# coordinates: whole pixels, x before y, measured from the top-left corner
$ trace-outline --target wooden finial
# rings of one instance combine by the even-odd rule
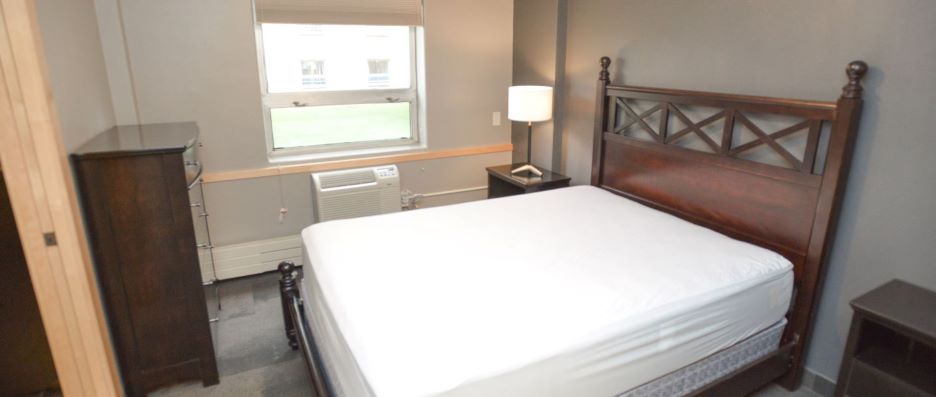
[[[610,57],[604,56],[600,58],[601,71],[599,75],[599,80],[607,82],[610,81],[610,74],[608,70],[611,62]]]
[[[285,276],[287,275],[291,275],[295,267],[294,263],[287,261],[283,261],[278,265],[278,269],[281,273],[281,274]]]
[[[289,261],[282,261],[278,266],[278,270],[281,274],[281,288],[283,292],[291,292],[295,287],[295,277],[294,272],[295,268],[295,264]]]
[[[860,98],[863,90],[860,82],[868,70],[868,66],[865,62],[858,60],[849,63],[846,69],[846,73],[849,80],[848,84],[843,87],[843,97],[848,98]]]

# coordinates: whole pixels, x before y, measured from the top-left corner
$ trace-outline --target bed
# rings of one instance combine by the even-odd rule
[[[452,397],[485,395],[550,396],[745,395],[774,380],[791,389],[798,386],[803,360],[860,113],[864,63],[854,62],[847,67],[848,82],[837,102],[806,101],[612,85],[609,78],[610,59],[600,59],[591,185],[387,215],[319,223],[302,231],[305,264],[301,275],[292,263],[280,264],[284,318],[289,344],[303,352],[318,396],[407,397],[427,396]],[[801,133],[798,155],[779,141]],[[776,122],[774,115],[790,124],[768,134],[763,126]],[[754,149],[765,149],[775,156],[750,156]],[[717,141],[710,132],[715,123],[722,123]],[[696,123],[698,111],[712,114]],[[741,133],[753,134],[754,139],[738,140]],[[695,137],[697,146],[684,144]]]

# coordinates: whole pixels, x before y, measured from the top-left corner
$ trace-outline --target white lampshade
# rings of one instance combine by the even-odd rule
[[[545,121],[551,119],[552,115],[553,93],[553,88],[548,86],[513,86],[509,87],[508,98],[508,119],[515,121],[534,122]]]

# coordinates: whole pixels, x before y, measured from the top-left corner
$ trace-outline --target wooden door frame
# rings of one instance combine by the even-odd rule
[[[65,396],[111,397],[124,395],[101,302],[67,155],[63,145],[54,104],[33,0],[0,0],[0,162],[7,184],[14,215],[59,381]]]

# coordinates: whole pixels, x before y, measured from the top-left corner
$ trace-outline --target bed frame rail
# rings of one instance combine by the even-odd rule
[[[301,351],[305,360],[315,394],[315,397],[333,397],[326,375],[323,370],[324,364],[321,360],[306,319],[297,281],[297,274],[298,270],[293,262],[284,261],[278,265],[278,269],[281,274],[280,285],[281,298],[286,336],[292,349]]]
[[[699,390],[689,395],[689,397],[738,397],[747,396],[763,387],[790,370],[791,364],[792,352],[796,345],[795,341],[782,345],[778,350],[727,375],[711,383]]]

